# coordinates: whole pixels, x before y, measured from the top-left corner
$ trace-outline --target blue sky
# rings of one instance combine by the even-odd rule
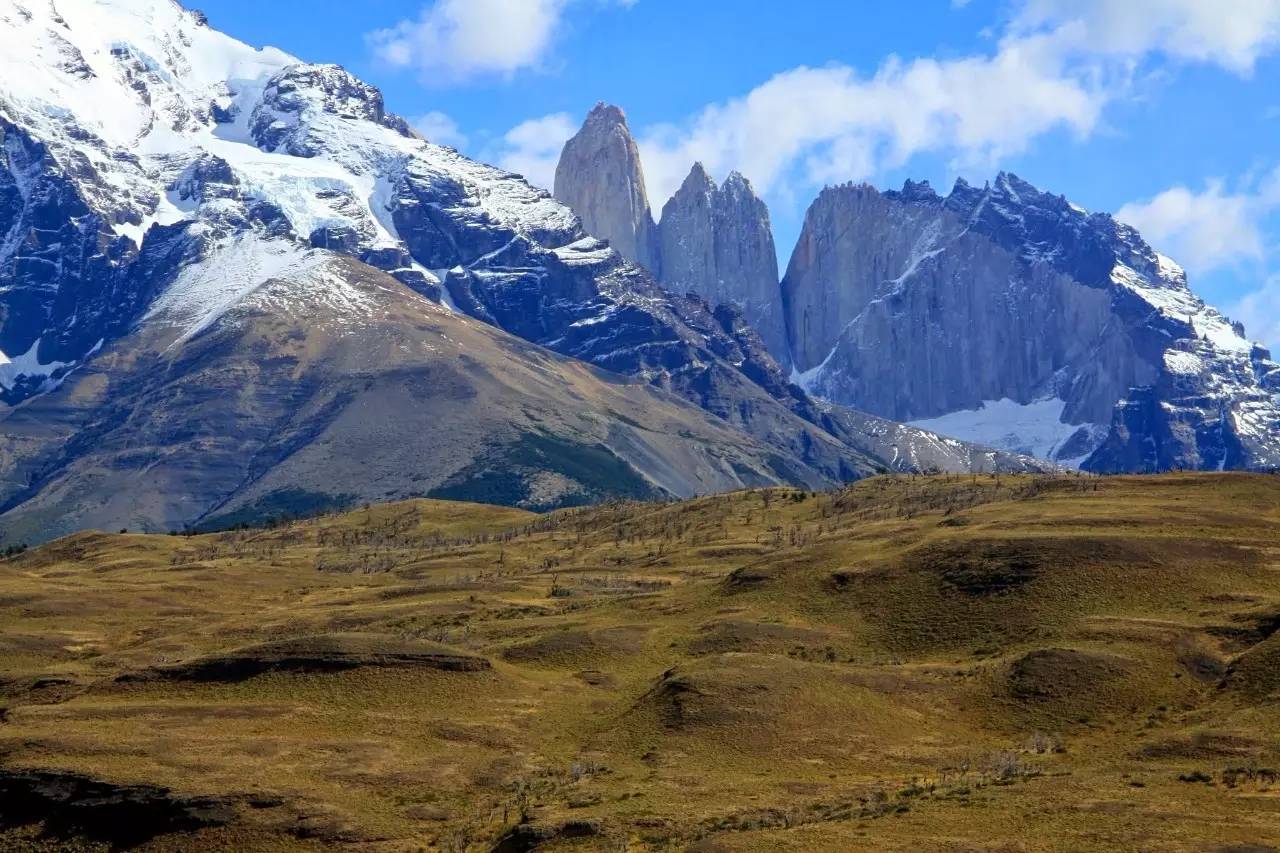
[[[276,45],[310,61],[339,63],[383,89],[391,109],[415,121],[429,136],[547,183],[561,144],[598,99],[622,105],[641,144],[652,203],[657,210],[697,158],[719,179],[736,167],[755,183],[770,204],[782,262],[788,258],[809,202],[822,184],[864,179],[884,188],[922,177],[944,190],[959,176],[979,184],[1004,168],[1092,210],[1112,211],[1141,228],[1154,246],[1187,266],[1195,290],[1247,324],[1253,336],[1280,347],[1280,0],[913,0],[909,4],[848,0],[724,0],[367,0],[361,3],[264,3],[259,0],[199,0],[214,26],[251,43]]]

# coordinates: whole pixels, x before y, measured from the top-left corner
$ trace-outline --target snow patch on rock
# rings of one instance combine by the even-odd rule
[[[1006,398],[983,402],[978,409],[956,411],[937,417],[913,421],[909,424],[927,431],[986,446],[1050,460],[1058,460],[1058,451],[1080,430],[1081,426],[1063,422],[1066,402],[1056,398],[1048,398],[1024,404]]]

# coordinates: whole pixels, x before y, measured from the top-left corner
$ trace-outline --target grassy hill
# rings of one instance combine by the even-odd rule
[[[270,529],[184,537],[81,533],[0,563],[0,849],[45,850],[139,845],[146,850],[589,850],[1056,850],[1263,851],[1280,843],[1280,477],[1177,474],[1158,478],[1007,477],[875,478],[838,492],[751,491],[674,503],[624,503],[545,514],[436,500],[379,505]]]

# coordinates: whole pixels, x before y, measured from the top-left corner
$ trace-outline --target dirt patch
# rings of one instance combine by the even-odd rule
[[[1023,709],[1057,718],[1065,722],[1086,722],[1095,715],[1129,707],[1142,695],[1142,687],[1135,683],[1141,673],[1139,665],[1126,659],[1071,649],[1052,648],[1032,651],[1014,660],[1008,667],[1006,678],[1007,693],[1014,703]]]
[[[972,597],[1001,595],[1022,587],[1029,583],[1044,569],[1046,562],[1042,553],[1021,543],[988,543],[974,547],[955,546],[925,553],[919,556],[918,567],[938,574],[945,586]]]
[[[490,669],[490,662],[485,658],[456,651],[447,647],[373,635],[328,635],[251,646],[225,654],[206,657],[183,663],[124,674],[116,678],[117,683],[154,681],[239,682],[270,672],[331,673],[367,667],[423,668],[454,672],[475,672]]]
[[[779,722],[792,708],[803,673],[803,665],[788,660],[730,654],[718,657],[704,658],[692,664],[667,670],[633,705],[630,713],[654,720],[662,730],[669,732],[714,734],[733,738],[735,749],[753,750],[768,747],[776,742],[780,731]]]
[[[522,824],[515,827],[502,837],[492,849],[492,853],[528,853],[541,847],[573,839],[591,838],[600,836],[602,832],[601,822],[592,820],[578,820],[555,824]]]
[[[52,675],[38,675],[8,679],[0,679],[0,703],[12,706],[32,704],[56,704],[65,702],[87,691],[87,686],[67,677]]]
[[[1232,615],[1232,624],[1212,626],[1207,629],[1210,634],[1228,641],[1238,651],[1264,642],[1280,631],[1280,608],[1270,607]]]
[[[944,590],[951,590],[972,598],[979,598],[1006,595],[1022,589],[1043,575],[1056,569],[1111,564],[1135,565],[1149,562],[1149,553],[1137,544],[1111,539],[1062,539],[1038,538],[987,540],[929,545],[908,554],[904,560],[904,569],[929,573],[938,577]]]
[[[1202,649],[1188,648],[1179,653],[1177,660],[1180,666],[1198,681],[1208,684],[1220,683],[1227,673],[1228,667],[1226,661],[1209,652]]]
[[[732,571],[724,580],[722,586],[727,593],[736,593],[748,591],[760,588],[775,580],[780,572],[772,567],[758,566],[743,566]]]
[[[705,717],[706,694],[691,675],[668,669],[651,690],[642,696],[637,706],[650,705],[655,709],[658,717],[664,728],[678,730],[692,726]]]
[[[1270,638],[1255,645],[1232,662],[1228,669],[1224,684],[1228,690],[1256,699],[1273,695],[1280,694],[1280,634],[1274,634]]]
[[[592,686],[604,688],[612,688],[616,686],[616,679],[609,673],[598,670],[582,670],[575,676],[585,683]]]

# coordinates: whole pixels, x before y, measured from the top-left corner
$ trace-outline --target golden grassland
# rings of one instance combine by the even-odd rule
[[[0,563],[0,849],[295,850],[859,850],[1264,851],[1280,844],[1280,476],[1173,475],[1158,477],[879,477],[830,494],[759,490],[663,504],[617,504],[540,516],[500,507],[426,501],[381,505],[262,530],[191,536],[78,534]]]

